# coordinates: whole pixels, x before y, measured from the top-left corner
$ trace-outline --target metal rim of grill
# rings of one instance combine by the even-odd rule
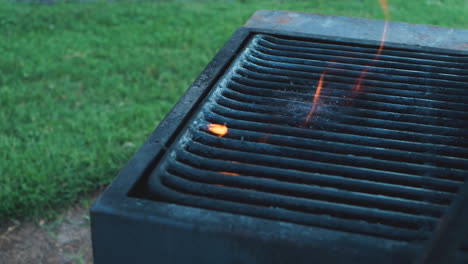
[[[243,51],[217,83],[149,177],[148,188],[150,199],[222,211],[272,219],[397,240],[410,241],[427,240],[439,220],[446,212],[466,178],[468,167],[468,88],[468,55],[437,51],[386,46],[378,60],[374,60],[378,45],[361,44],[257,34],[253,36]],[[303,122],[311,106],[318,80],[326,70],[318,112],[309,123]],[[227,124],[229,133],[220,138],[206,130],[208,123]],[[363,82],[363,92],[353,92],[352,88],[360,74],[365,68],[370,68]]]

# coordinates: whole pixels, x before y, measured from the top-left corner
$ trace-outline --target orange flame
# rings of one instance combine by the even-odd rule
[[[385,18],[387,21],[389,18],[389,13],[388,4],[388,0],[379,0],[380,5],[384,12]]]
[[[228,133],[228,127],[224,125],[218,124],[208,124],[207,127],[208,130],[214,134],[218,135],[218,137],[222,137]]]
[[[307,118],[306,119],[305,124],[307,124],[310,120],[317,107],[319,98],[320,96],[323,85],[323,81],[325,76],[325,72],[323,72],[320,77],[315,93],[312,104],[312,107],[308,114]]]
[[[239,176],[240,174],[235,173],[231,172],[227,172],[221,171],[219,173],[230,175]]]
[[[359,77],[357,81],[355,82],[355,86],[353,87],[353,91],[358,92],[360,92],[362,83],[366,76],[369,70],[369,66],[372,66],[377,62],[381,55],[384,49],[385,43],[387,36],[389,21],[389,16],[388,1],[386,0],[379,0],[379,2],[384,13],[385,19],[385,21],[380,45],[377,53],[370,64],[361,72]]]

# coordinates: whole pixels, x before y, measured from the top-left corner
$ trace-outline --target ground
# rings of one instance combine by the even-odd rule
[[[65,212],[61,214],[54,220],[50,222],[43,220],[22,223],[18,222],[13,222],[0,228],[0,264],[85,264],[92,263],[92,255],[90,231],[89,210],[89,206],[95,199],[98,196],[94,193],[91,198],[77,204]]]

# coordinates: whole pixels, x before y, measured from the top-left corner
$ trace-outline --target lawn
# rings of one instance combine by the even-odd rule
[[[34,219],[51,216],[89,192],[109,183],[143,142],[225,41],[258,9],[278,9],[372,18],[384,18],[377,0],[237,1],[123,1],[76,3],[62,3],[51,5],[14,4],[5,0],[0,1],[0,224],[12,218],[21,219]],[[391,20],[464,28],[468,28],[468,0],[389,0]]]

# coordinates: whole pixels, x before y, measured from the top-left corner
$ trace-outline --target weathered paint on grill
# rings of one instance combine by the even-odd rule
[[[381,41],[384,25],[384,21],[371,19],[334,16],[285,11],[259,10],[246,22],[245,26],[260,29],[270,29],[308,34],[313,34],[339,37]],[[386,42],[391,43],[398,43],[448,49],[468,51],[468,30],[464,29],[447,28],[435,26],[409,24],[400,22],[389,22],[388,32]]]

